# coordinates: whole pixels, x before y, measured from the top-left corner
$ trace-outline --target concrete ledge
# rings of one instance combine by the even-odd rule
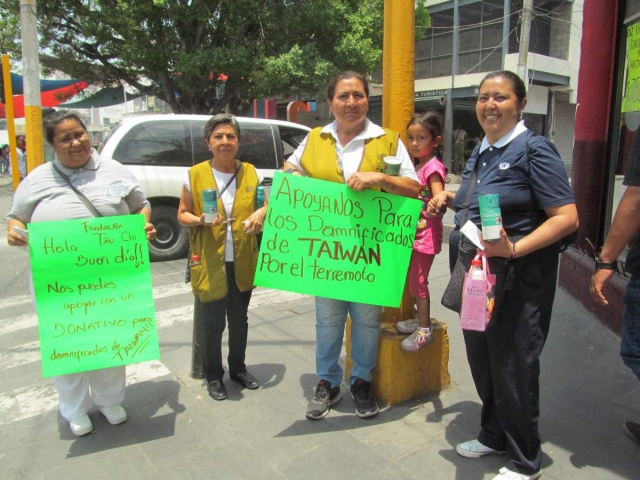
[[[416,353],[409,353],[401,349],[400,344],[407,336],[398,334],[393,323],[383,323],[380,332],[380,340],[378,352],[378,363],[373,372],[373,394],[378,400],[381,406],[393,405],[428,393],[441,391],[449,387],[451,379],[448,367],[450,346],[447,325],[432,318],[435,338],[431,344]],[[347,325],[347,357],[345,363],[345,379],[349,378],[353,364],[350,354],[351,350],[350,334],[351,328],[351,322],[348,318]]]

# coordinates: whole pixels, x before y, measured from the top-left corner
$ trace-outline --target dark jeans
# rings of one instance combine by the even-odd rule
[[[621,346],[620,353],[624,362],[640,380],[640,275],[633,275],[627,285],[624,296],[625,309],[623,319]]]
[[[481,430],[477,440],[490,448],[507,451],[507,466],[510,470],[530,475],[540,470],[542,457],[540,436],[538,432],[540,355],[548,335],[557,276],[558,260],[558,247],[553,245],[514,261],[515,275],[509,289],[505,290],[506,274],[497,270],[497,291],[505,289],[500,300],[496,296],[496,304],[492,318],[485,332],[464,331],[467,354],[476,389],[482,401]]]
[[[247,313],[252,291],[240,292],[236,284],[234,262],[226,262],[226,271],[228,290],[227,297],[211,302],[202,303],[204,347],[204,360],[206,377],[207,381],[221,380],[225,374],[222,362],[222,339],[227,321],[229,326],[229,348],[228,363],[230,377],[246,372],[245,358],[248,330],[248,317]]]

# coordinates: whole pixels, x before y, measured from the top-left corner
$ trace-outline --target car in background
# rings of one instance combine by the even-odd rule
[[[152,205],[151,220],[157,231],[156,238],[150,242],[150,256],[152,261],[171,260],[184,256],[189,246],[188,230],[177,223],[177,213],[182,187],[181,177],[191,166],[211,159],[212,155],[204,139],[204,127],[211,115],[170,114],[166,115],[146,115],[127,118],[105,139],[99,150],[101,155],[115,159],[129,168],[138,180],[146,197]],[[263,184],[268,195],[275,171],[282,168],[284,160],[293,152],[311,130],[303,125],[283,121],[237,117],[242,133],[237,159],[254,165],[264,177]]]

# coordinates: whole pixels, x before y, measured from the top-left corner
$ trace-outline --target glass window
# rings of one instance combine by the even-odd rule
[[[241,121],[241,127],[242,133],[238,155],[239,160],[253,164],[256,168],[263,169],[277,169],[278,167],[273,135],[271,129],[271,125],[267,123],[263,124],[253,123],[249,123],[243,124]]]
[[[189,147],[190,133],[188,121],[173,120],[175,121],[162,121],[146,122],[135,126],[127,132],[114,151],[114,159],[124,164],[179,166],[192,166],[191,148]]]
[[[293,153],[306,137],[308,133],[306,130],[297,128],[279,125],[278,127],[283,151],[283,158],[286,160]]]

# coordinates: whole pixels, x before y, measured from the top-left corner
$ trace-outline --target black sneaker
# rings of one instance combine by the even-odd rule
[[[366,418],[375,416],[380,412],[377,404],[371,393],[371,383],[358,378],[351,387],[351,394],[355,402],[356,408],[356,415],[361,418]]]
[[[321,380],[315,388],[315,396],[308,404],[306,408],[306,416],[308,419],[317,420],[324,418],[329,412],[330,406],[338,402],[341,398],[340,385],[332,388],[329,382]]]

